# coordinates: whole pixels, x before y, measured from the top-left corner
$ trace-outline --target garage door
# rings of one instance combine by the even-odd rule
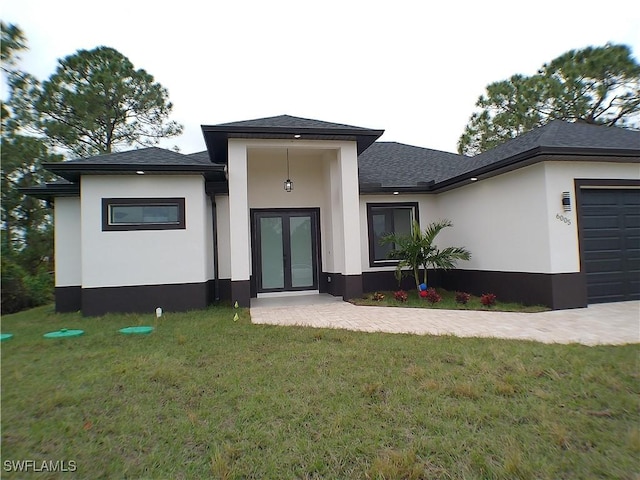
[[[581,242],[583,265],[587,280],[587,295],[589,303],[615,302],[640,299],[640,189],[582,189],[581,194],[581,202],[580,219],[582,235]]]

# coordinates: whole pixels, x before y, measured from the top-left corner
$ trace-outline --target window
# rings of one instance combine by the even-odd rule
[[[380,245],[380,240],[385,236],[392,233],[396,234],[407,235],[411,233],[413,223],[418,217],[418,203],[377,203],[375,204],[367,204],[367,215],[369,235],[369,252],[370,266],[391,265],[397,264],[397,260],[389,259],[387,254],[394,248],[393,244]]]
[[[102,202],[102,231],[154,230],[185,229],[185,198],[104,198]]]

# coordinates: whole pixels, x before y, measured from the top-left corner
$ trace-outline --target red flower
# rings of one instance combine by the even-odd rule
[[[441,301],[442,298],[437,292],[434,288],[430,288],[424,293],[426,293],[425,297],[430,303],[434,304]]]
[[[398,301],[402,302],[406,302],[408,299],[408,294],[404,290],[400,290],[395,292],[394,293],[394,298]]]
[[[484,306],[489,307],[494,306],[497,298],[495,294],[489,293],[481,295],[481,302]]]
[[[457,303],[464,304],[462,305],[467,304],[470,299],[470,294],[465,292],[455,292],[455,300]]]

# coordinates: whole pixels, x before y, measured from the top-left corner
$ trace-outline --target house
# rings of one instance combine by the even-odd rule
[[[56,309],[92,315],[125,311],[182,310],[203,308],[219,297],[249,307],[251,297],[316,292],[325,292],[348,299],[368,291],[397,288],[393,265],[379,239],[386,232],[408,232],[414,218],[423,226],[445,217],[454,223],[437,238],[438,245],[465,246],[474,257],[451,271],[433,273],[434,285],[475,293],[494,292],[500,299],[547,305],[555,309],[583,307],[590,303],[640,299],[640,132],[610,127],[554,121],[473,158],[379,139],[384,131],[282,115],[268,118],[201,127],[207,151],[186,155],[159,148],[147,148],[44,165],[61,179],[43,187],[26,188],[25,192],[53,202],[55,219]]]

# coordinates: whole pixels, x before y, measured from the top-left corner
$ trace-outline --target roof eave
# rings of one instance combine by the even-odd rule
[[[397,186],[383,185],[379,183],[360,183],[359,188],[360,194],[389,194],[412,193],[430,193],[435,183],[433,180],[429,182],[419,182],[415,185],[409,186],[405,185],[401,186]]]
[[[311,140],[334,140],[339,139],[356,141],[358,156],[378,139],[385,131],[381,130],[348,128],[341,129],[331,128],[287,127],[273,127],[219,126],[201,125],[206,147],[213,162],[222,163],[227,163],[227,143],[230,138],[280,139]]]
[[[598,157],[637,158],[636,162],[640,162],[640,149],[624,149],[602,148],[578,147],[551,147],[539,146],[500,161],[471,170],[445,180],[434,185],[432,191],[439,193],[456,188],[462,185],[472,182],[471,178],[487,178],[528,166],[543,160],[541,157],[552,156]]]
[[[102,164],[80,163],[68,163],[61,162],[57,163],[46,163],[42,166],[47,170],[65,179],[73,182],[77,182],[82,174],[106,174],[110,173],[119,174],[134,174],[138,172],[167,174],[174,173],[191,173],[204,175],[207,179],[224,174],[224,165],[156,165],[134,164]]]
[[[50,201],[56,197],[76,197],[80,195],[80,185],[75,183],[71,184],[64,184],[60,185],[52,184],[48,184],[43,186],[25,187],[17,189],[22,193],[41,200]]]

